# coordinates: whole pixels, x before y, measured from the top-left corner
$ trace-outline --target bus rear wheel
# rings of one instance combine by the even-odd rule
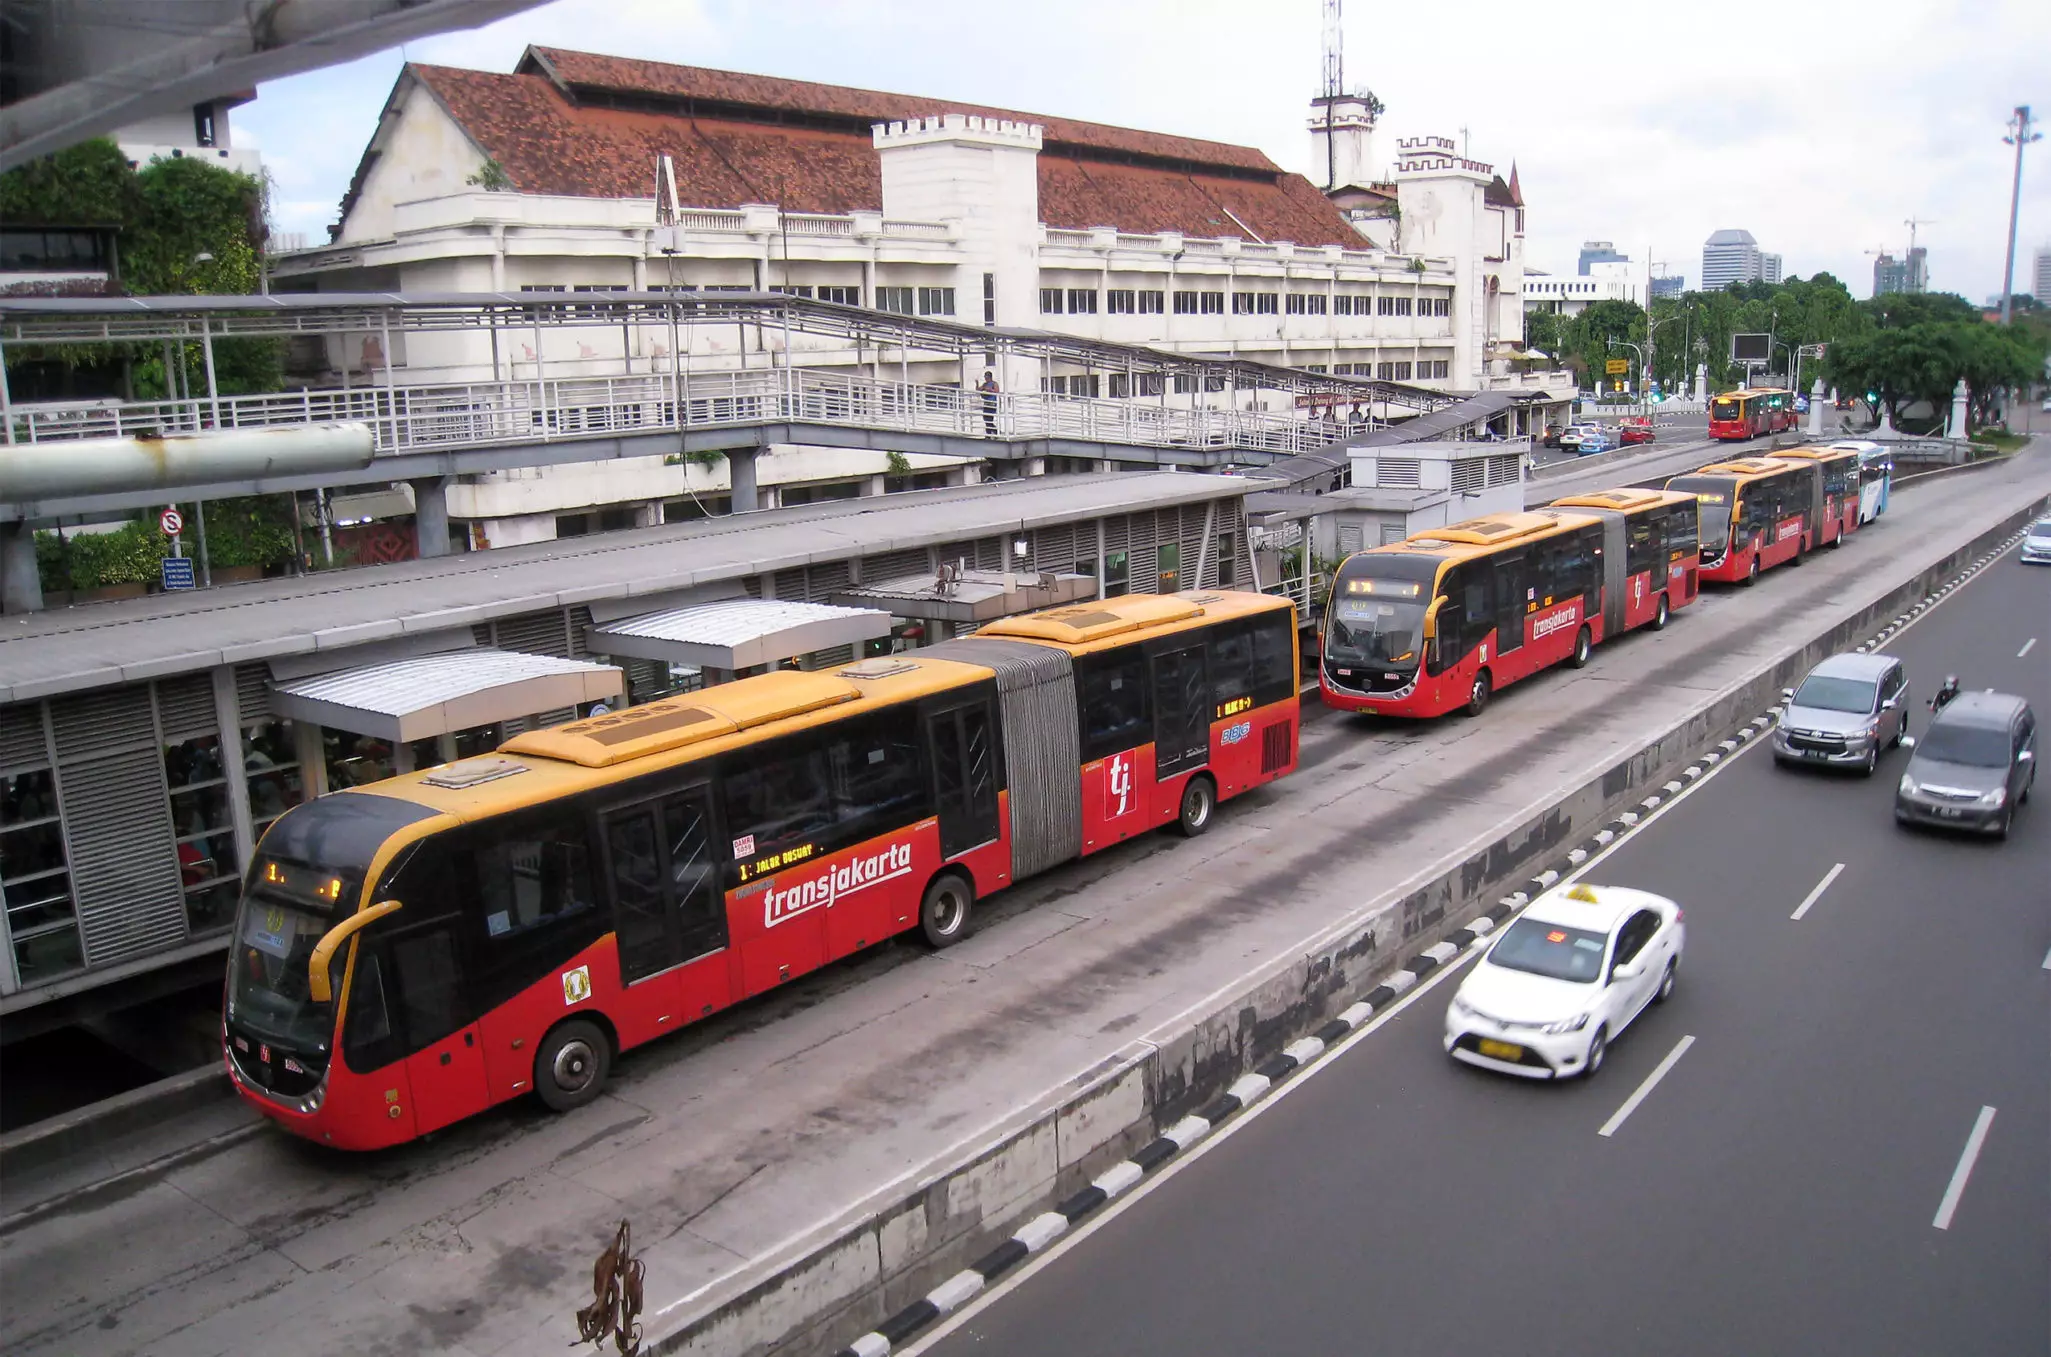
[[[953,872],[946,872],[934,878],[925,891],[920,910],[920,929],[924,942],[935,950],[945,949],[968,935],[973,907],[973,889],[965,879]]]
[[[1180,801],[1177,830],[1183,837],[1192,838],[1203,834],[1211,823],[1216,802],[1215,786],[1208,775],[1199,774],[1191,777],[1185,785]]]
[[[1579,629],[1570,661],[1571,666],[1576,669],[1585,668],[1592,658],[1592,639],[1590,629],[1584,626]]]
[[[1651,622],[1651,630],[1663,630],[1670,619],[1670,610],[1668,596],[1663,592],[1658,596],[1655,616]]]
[[[557,1112],[569,1111],[593,1101],[602,1091],[609,1075],[611,1046],[602,1029],[585,1019],[571,1019],[554,1028],[542,1043],[535,1056],[534,1087],[543,1104]]]
[[[1487,670],[1477,672],[1470,690],[1470,694],[1464,710],[1469,717],[1477,717],[1485,711],[1491,697],[1492,682]]]

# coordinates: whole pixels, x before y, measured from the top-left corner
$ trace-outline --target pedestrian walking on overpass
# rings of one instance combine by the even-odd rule
[[[992,370],[986,370],[977,388],[982,394],[982,406],[985,437],[993,439],[997,437],[997,416],[1000,388]]]

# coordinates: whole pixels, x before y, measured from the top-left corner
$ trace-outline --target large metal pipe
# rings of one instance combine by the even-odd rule
[[[213,430],[189,435],[109,437],[15,443],[0,458],[0,501],[28,501],[55,497],[176,487],[367,468],[373,458],[374,438],[368,423],[349,423]]]

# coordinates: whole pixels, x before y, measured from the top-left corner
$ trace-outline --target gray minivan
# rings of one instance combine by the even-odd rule
[[[1816,665],[1798,688],[1783,691],[1786,707],[1770,741],[1776,764],[1812,763],[1821,766],[1851,767],[1870,777],[1883,750],[1899,744],[1907,731],[1909,689],[1905,668],[1896,656],[1847,653],[1829,657]]]
[[[1896,792],[1895,815],[1899,823],[1977,830],[2006,838],[2018,805],[2027,800],[2034,779],[2036,722],[2029,704],[2020,696],[1986,692],[1961,694],[1937,713],[1924,735],[1917,741]]]

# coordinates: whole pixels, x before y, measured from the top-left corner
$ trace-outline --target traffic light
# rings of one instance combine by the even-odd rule
[[[1879,395],[1878,391],[1869,389],[1866,395],[1866,400],[1870,403],[1877,404],[1879,400]]]

